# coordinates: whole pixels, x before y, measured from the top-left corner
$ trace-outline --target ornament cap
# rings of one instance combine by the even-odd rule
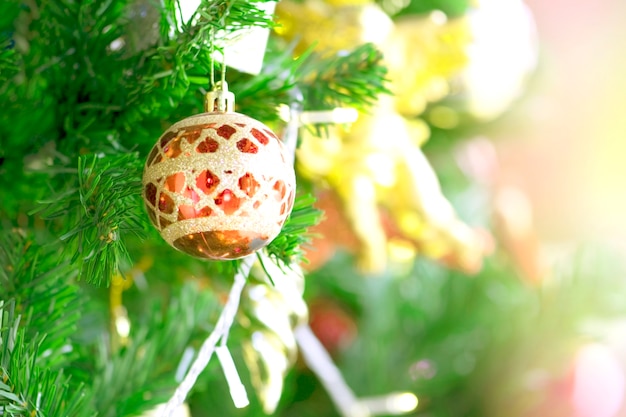
[[[214,89],[206,94],[205,99],[205,111],[208,112],[221,112],[219,113],[234,112],[235,98],[233,93],[228,90],[228,85],[226,81],[221,81],[216,83]]]

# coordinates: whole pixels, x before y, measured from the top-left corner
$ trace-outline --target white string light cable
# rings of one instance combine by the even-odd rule
[[[236,408],[242,408],[246,407],[250,404],[247,394],[246,389],[240,377],[231,354],[225,342],[225,338],[222,338],[222,343],[216,349],[216,353],[226,379],[231,397]]]
[[[418,398],[410,392],[398,393],[390,393],[385,395],[373,397],[357,398],[344,379],[341,373],[324,347],[314,334],[309,326],[305,324],[297,327],[294,332],[299,348],[306,364],[316,375],[324,387],[342,417],[371,417],[379,415],[401,415],[412,411],[418,406]]]
[[[217,344],[229,331],[231,327],[238,309],[241,295],[251,269],[256,257],[255,255],[250,255],[243,259],[237,272],[226,303],[218,319],[214,329],[202,345],[195,360],[192,364],[191,367],[171,398],[167,403],[162,412],[161,417],[171,417],[173,412],[184,402],[189,392],[192,388],[201,372],[206,368],[216,348]],[[237,373],[233,363],[233,366],[226,378],[232,378],[232,372]],[[241,398],[232,398],[238,404],[242,403]],[[238,375],[235,379],[240,382]],[[236,387],[235,392],[239,395]],[[231,392],[234,390],[231,385]]]
[[[299,129],[301,125],[300,119],[302,112],[302,103],[303,97],[301,91],[296,87],[292,93],[291,93],[293,100],[289,107],[284,106],[279,109],[280,117],[287,122],[283,135],[282,140],[288,151],[288,155],[290,156],[292,165],[295,161],[295,155],[297,144]]]
[[[217,347],[215,351],[228,385],[232,400],[236,408],[243,408],[249,405],[249,401],[245,387],[242,382],[231,354],[227,346],[227,342],[230,330],[230,325],[225,331],[221,339],[220,346]]]
[[[306,364],[316,375],[324,387],[342,417],[372,417],[378,415],[399,415],[413,411],[417,407],[418,399],[414,394],[408,392],[400,393],[392,393],[382,396],[358,398],[346,382],[341,373],[324,347],[307,324],[299,325],[293,332],[301,353]],[[280,117],[288,123],[283,136],[283,141],[295,158],[295,152],[299,127],[305,124],[332,123],[337,124],[356,122],[359,113],[353,108],[336,108],[332,110],[316,111],[303,111],[297,96],[293,103],[289,106],[282,106],[279,110]]]
[[[355,395],[344,379],[339,370],[333,362],[330,356],[321,343],[314,334],[309,326],[305,324],[297,327],[294,332],[296,339],[304,360],[307,365],[316,375],[324,387],[342,417],[371,417],[372,415],[366,407],[360,405]]]
[[[326,110],[304,111],[300,110],[295,113],[290,110],[294,107],[293,106],[281,105],[278,110],[280,118],[284,121],[289,122],[297,117],[298,126],[309,124],[346,124],[353,123],[357,120],[359,115],[357,110],[353,108],[338,107],[331,110]]]

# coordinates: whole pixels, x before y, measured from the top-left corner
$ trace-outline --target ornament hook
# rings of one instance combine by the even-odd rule
[[[218,112],[222,113],[234,111],[235,99],[234,94],[228,90],[228,85],[226,81],[219,81],[213,90],[207,93],[205,97],[205,112]]]

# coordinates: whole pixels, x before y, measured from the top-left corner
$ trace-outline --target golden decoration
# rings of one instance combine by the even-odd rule
[[[436,175],[420,148],[421,141],[429,134],[425,126],[408,121],[383,104],[370,115],[362,115],[347,131],[339,127],[332,129],[329,138],[320,139],[303,128],[301,145],[297,152],[297,162],[301,173],[319,183],[327,184],[338,196],[342,204],[342,209],[358,242],[357,254],[359,267],[366,272],[380,272],[386,267],[389,242],[397,246],[399,239],[410,242],[419,253],[470,273],[475,272],[480,268],[483,256],[488,248],[488,241],[483,233],[474,230],[461,221],[442,192]],[[383,213],[388,213],[388,218],[398,235],[391,239],[389,228],[383,221]]]
[[[159,139],[148,157],[143,177],[144,199],[151,221],[160,232],[165,241],[177,249],[196,257],[212,259],[234,259],[243,257],[267,245],[280,231],[292,208],[295,196],[295,173],[286,149],[280,140],[267,126],[245,115],[233,112],[210,112],[189,117],[171,126]]]
[[[109,292],[110,330],[112,351],[114,351],[128,344],[131,325],[126,308],[123,303],[123,293],[132,287],[135,278],[138,274],[142,274],[152,266],[153,262],[153,258],[145,256],[125,275],[117,274],[113,276]]]
[[[403,17],[394,22],[394,29],[382,46],[390,82],[390,88],[394,96],[394,107],[404,117],[414,117],[422,114],[428,104],[442,99],[451,93],[451,80],[464,69],[468,62],[467,47],[472,40],[468,20],[464,17],[449,19],[441,12],[433,12],[428,15]]]
[[[393,24],[391,18],[374,3],[368,0],[337,0],[333,1],[311,0],[300,2],[289,0],[282,0],[277,4],[276,15],[279,25],[276,30],[279,35],[288,40],[297,42],[295,53],[301,53],[314,45],[317,52],[334,54],[338,51],[354,49],[358,44],[367,43],[381,44],[392,30]]]

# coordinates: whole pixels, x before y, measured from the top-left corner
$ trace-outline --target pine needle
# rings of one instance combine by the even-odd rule
[[[48,220],[69,218],[68,229],[60,236],[60,240],[66,243],[66,250],[73,253],[72,262],[80,265],[80,278],[97,285],[109,285],[112,276],[131,263],[123,237],[130,234],[142,235],[146,221],[142,211],[140,174],[143,164],[135,153],[111,156],[96,155],[80,157],[78,164],[78,184],[41,202],[41,207],[32,213],[40,213],[43,218]]]

